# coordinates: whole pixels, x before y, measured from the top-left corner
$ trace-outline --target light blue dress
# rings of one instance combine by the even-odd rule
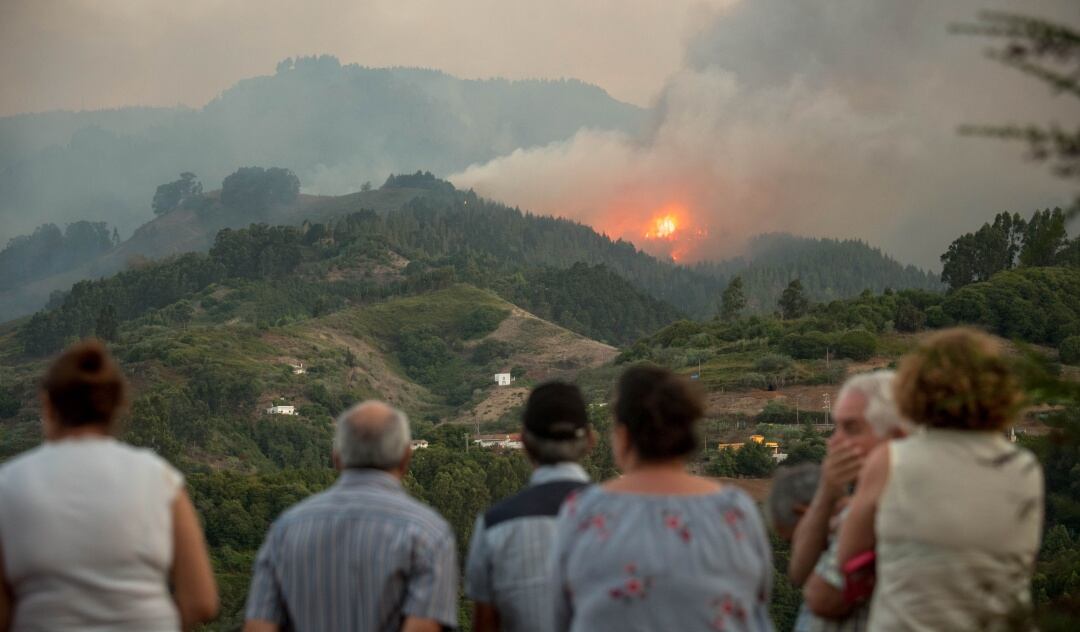
[[[568,499],[562,508],[556,529],[553,563],[557,587],[553,626],[558,631],[676,631],[706,630],[758,632],[774,630],[768,611],[773,572],[770,547],[757,507],[745,493],[730,486],[708,495],[674,496],[613,493],[594,486]]]

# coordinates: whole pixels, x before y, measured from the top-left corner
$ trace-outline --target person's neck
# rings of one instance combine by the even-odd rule
[[[58,441],[72,439],[95,438],[100,438],[111,437],[108,426],[103,424],[90,424],[88,425],[76,426],[72,427],[64,426],[58,426],[54,428],[46,439],[49,441]]]
[[[681,459],[675,459],[664,461],[636,461],[626,465],[623,476],[671,477],[688,476],[685,466],[685,462]]]

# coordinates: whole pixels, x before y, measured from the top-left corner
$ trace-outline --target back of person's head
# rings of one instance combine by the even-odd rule
[[[1004,353],[1000,339],[970,328],[952,328],[932,334],[902,360],[897,376],[896,397],[900,412],[915,422],[929,427],[968,430],[1000,430],[1010,423],[1022,405],[1023,395],[1019,381]]]
[[[393,470],[402,464],[409,449],[411,438],[408,418],[403,412],[384,403],[376,401],[366,401],[356,405],[342,413],[336,421],[335,450],[342,468],[369,468],[385,470]]]
[[[62,427],[76,427],[101,424],[108,425],[113,423],[127,404],[127,383],[118,366],[102,343],[96,340],[88,339],[73,345],[64,351],[52,364],[43,378],[42,385],[48,401],[55,413],[55,422]]]
[[[901,414],[895,399],[896,372],[888,370],[880,370],[853,375],[841,387],[837,402],[853,392],[861,393],[866,402],[864,416],[874,435],[880,439],[888,438],[900,434],[906,435],[913,430],[913,424]]]
[[[625,370],[619,380],[615,408],[615,421],[626,428],[629,442],[643,461],[660,461],[689,456],[697,450],[700,442],[697,430],[697,423],[704,413],[704,399],[699,390],[687,380],[667,369],[648,365],[638,365]]]
[[[556,381],[543,384],[531,392],[526,403],[523,415],[523,442],[528,453],[533,460],[542,465],[578,461],[584,457],[590,446],[586,405],[579,389],[574,385]]]
[[[797,524],[811,503],[816,492],[820,477],[820,466],[815,463],[804,463],[796,465],[778,468],[764,507],[766,517],[771,527],[785,539],[789,539]]]

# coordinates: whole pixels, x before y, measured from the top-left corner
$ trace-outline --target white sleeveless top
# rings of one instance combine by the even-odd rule
[[[135,448],[107,437],[87,437],[46,443],[13,459],[0,468],[0,536],[6,577],[14,592],[13,632],[30,631],[103,630],[178,631],[180,626],[179,616],[167,585],[173,557],[172,504],[183,483],[182,475],[150,450]]]
[[[1044,498],[1042,469],[1033,454],[1008,442],[1000,433],[929,429],[905,439],[890,442],[890,472],[876,515],[877,551],[877,582],[873,597],[869,629],[887,631],[990,630],[1007,629],[1009,616],[1030,605],[1030,584],[1042,532]]]

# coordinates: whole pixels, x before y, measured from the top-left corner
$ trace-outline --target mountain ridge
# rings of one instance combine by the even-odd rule
[[[396,172],[409,172],[421,167],[448,174],[514,150],[566,139],[582,128],[611,129],[634,132],[644,124],[648,111],[616,100],[600,88],[580,81],[520,80],[463,80],[438,71],[415,69],[382,69],[342,63],[326,55],[284,61],[273,74],[243,79],[198,109],[138,108],[85,113],[48,113],[0,117],[0,232],[17,233],[31,230],[24,217],[36,217],[38,222],[90,218],[111,223],[127,233],[147,216],[154,187],[187,170],[213,183],[241,164],[273,164],[290,168],[299,175],[310,193],[341,193]]]

